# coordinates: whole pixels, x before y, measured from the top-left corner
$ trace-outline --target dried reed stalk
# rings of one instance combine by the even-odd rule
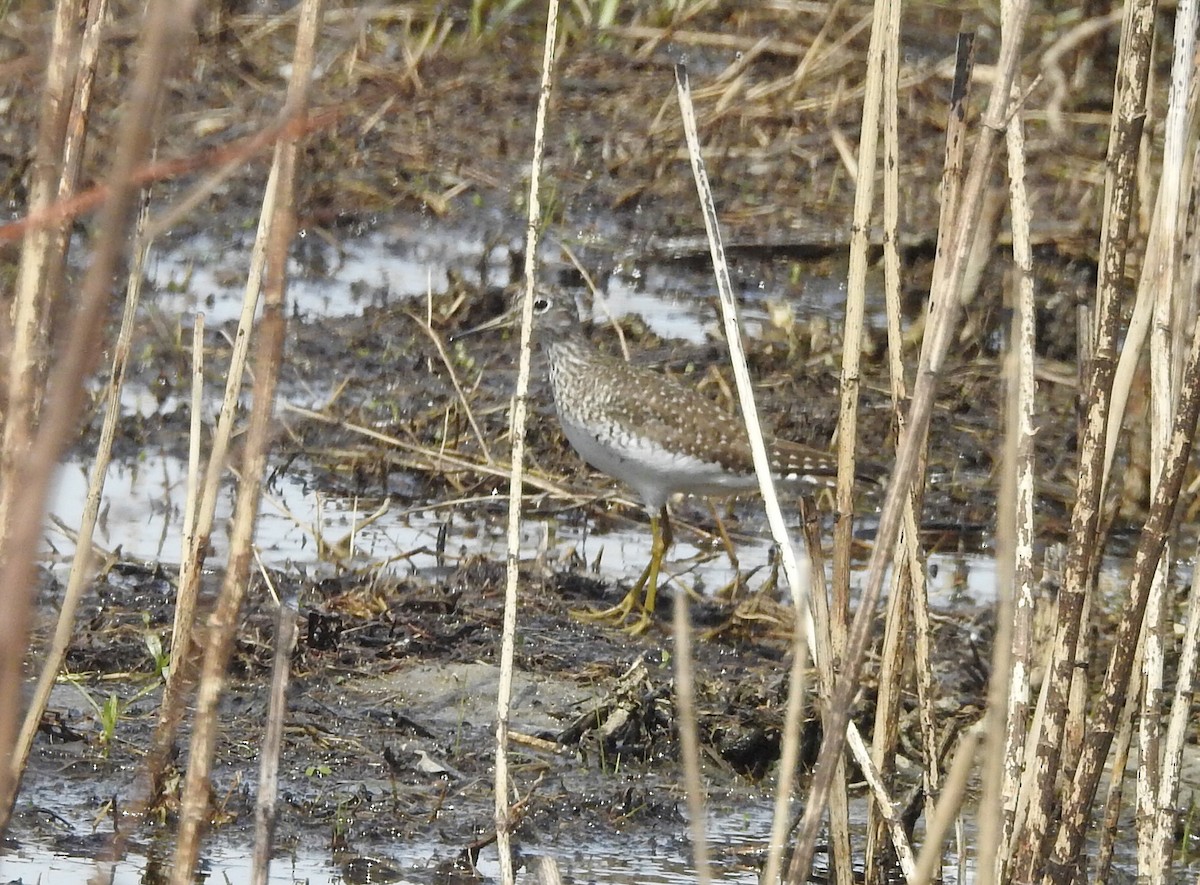
[[[168,679],[160,705],[158,726],[143,764],[143,773],[146,783],[142,795],[127,805],[124,814],[131,821],[141,818],[157,799],[162,775],[171,758],[173,738],[183,713],[183,686],[190,680],[176,681],[176,693],[172,694],[170,678],[176,666],[169,664]],[[194,319],[192,341],[192,388],[190,404],[189,457],[181,536],[181,562],[191,548],[198,511],[199,466],[201,443],[204,351],[204,314],[199,314]],[[105,878],[105,867],[121,857],[134,826],[130,825],[115,830],[110,843],[99,862],[94,880],[100,881]]]
[[[204,344],[205,314],[197,313],[193,320],[191,353],[192,357],[191,370],[192,381],[190,403],[187,474],[180,545],[181,563],[186,559],[195,542],[196,525],[199,514],[199,497],[201,474],[201,460],[204,390]]]
[[[3,435],[0,439],[0,535],[7,542],[7,523],[17,488],[18,469],[23,467],[34,431],[39,401],[43,393],[49,317],[53,293],[49,286],[53,266],[65,262],[65,255],[54,249],[64,241],[49,223],[26,226],[13,302],[5,313],[5,336],[8,347],[4,399]],[[61,0],[55,5],[52,35],[43,87],[34,160],[31,169],[27,215],[37,215],[52,206],[62,191],[66,166],[69,117],[80,85],[75,75],[80,43],[75,23],[83,18],[84,0]],[[8,616],[18,611],[7,602],[9,591],[0,595],[0,610],[6,611],[0,631],[16,630],[19,622]],[[19,701],[9,711],[0,694],[0,718],[15,725],[19,718]],[[10,653],[24,650],[22,639],[17,634],[4,644]]]
[[[160,2],[150,5],[139,48],[137,68],[107,175],[108,195],[98,218],[96,246],[47,387],[46,403],[35,438],[31,436],[37,373],[34,361],[15,357],[17,376],[11,376],[4,440],[0,445],[0,510],[5,550],[0,569],[0,728],[0,749],[10,761],[22,700],[22,664],[27,647],[29,610],[47,493],[59,459],[71,439],[84,398],[84,382],[98,360],[109,289],[120,260],[137,193],[133,172],[148,156],[154,117],[169,67],[170,48],[179,44],[190,3],[168,4]],[[6,825],[16,786],[8,763],[0,767],[0,811]],[[35,323],[14,326],[13,351],[37,342]],[[60,56],[68,43],[55,38],[50,66],[69,69],[70,61]],[[43,122],[55,117],[63,96],[48,91]],[[43,249],[30,276],[36,281],[45,271]],[[31,228],[30,239],[41,240],[44,235]],[[42,193],[36,207],[47,206]],[[48,133],[39,132],[39,146]],[[24,298],[19,295],[18,315]],[[20,483],[10,481],[19,474]]]
[[[849,619],[849,589],[853,532],[853,494],[855,475],[858,405],[860,396],[861,355],[864,325],[869,238],[873,210],[881,110],[883,102],[885,55],[898,51],[898,35],[890,32],[894,0],[880,0],[874,4],[870,43],[868,48],[862,123],[857,158],[858,169],[850,234],[850,249],[840,386],[839,416],[837,428],[838,477],[835,494],[836,519],[834,532],[831,620],[834,657],[840,658],[844,650]]]
[[[558,22],[559,0],[549,0],[538,102],[535,119],[533,152],[531,163],[524,271],[525,277],[521,311],[520,349],[510,428],[512,444],[509,504],[507,522],[506,584],[497,697],[494,804],[494,812],[502,885],[513,885],[515,878],[511,841],[512,819],[509,806],[508,747],[518,599],[521,511],[531,355],[534,292],[536,283],[538,234],[541,224],[540,184],[545,150],[546,120],[553,79]]]
[[[1166,731],[1162,748],[1160,778],[1156,805],[1153,809],[1155,827],[1146,872],[1151,881],[1161,882],[1170,871],[1171,846],[1178,823],[1177,802],[1180,783],[1183,748],[1191,715],[1197,676],[1197,657],[1200,652],[1200,577],[1200,556],[1193,558],[1192,579],[1186,606],[1183,634],[1180,641],[1179,656]],[[1191,160],[1188,190],[1191,198],[1184,205],[1195,205],[1197,194],[1197,169],[1200,164],[1200,148],[1194,148]],[[1190,278],[1190,288],[1193,292],[1200,288],[1199,266],[1193,257],[1191,266],[1185,261],[1178,278],[1181,283]],[[1194,256],[1200,234],[1193,225],[1184,254]],[[1196,91],[1192,90],[1189,96],[1189,129],[1194,121]],[[1195,322],[1199,312],[1194,302],[1187,304],[1187,322]]]
[[[456,369],[450,359],[440,338],[428,320],[424,320],[413,311],[405,311],[406,315],[411,319],[434,346],[450,378],[457,397],[471,427],[486,462],[490,465],[494,461],[484,435],[478,424],[468,399],[460,383]]]
[[[89,557],[103,485],[120,406],[120,391],[124,378],[134,307],[140,282],[140,263],[145,253],[138,253],[138,269],[132,273],[126,292],[126,306],[113,359],[113,371],[108,390],[110,397],[80,522],[74,557],[50,647],[10,760],[12,784],[10,792],[14,801],[44,711],[70,641],[76,611],[90,573]],[[57,197],[64,198],[76,191],[91,106],[91,87],[95,77],[101,22],[109,5],[100,0],[88,6],[88,20],[79,41],[79,59],[71,84],[72,101],[63,103],[70,114],[60,149],[61,171]],[[44,280],[42,299],[49,301],[61,290],[71,226],[65,223],[46,226],[47,237],[35,236],[44,248]],[[66,83],[55,83],[55,74],[66,77],[67,71],[55,66],[48,72],[49,90],[63,89]],[[17,378],[22,357],[16,356],[17,362],[7,362],[12,381]],[[0,811],[0,831],[12,810],[10,801]],[[42,180],[35,172],[34,181]],[[0,513],[0,526],[5,520]]]
[[[1006,135],[1014,269],[1013,292],[1015,310],[1009,348],[1005,358],[1006,400],[1005,428],[997,523],[996,633],[993,642],[992,667],[984,722],[983,791],[978,810],[980,884],[1004,881],[1004,871],[1012,851],[1012,840],[1029,717],[1034,571],[1034,454],[1036,307],[1033,276],[1033,255],[1029,236],[1030,210],[1026,182],[1024,127],[1019,109],[1009,121]]]
[[[737,305],[733,295],[713,197],[704,167],[686,70],[680,64],[676,69],[677,94],[688,151],[712,258],[726,337],[743,419],[747,432],[772,535],[780,551],[782,566],[787,579],[796,612],[800,614],[808,609],[807,590],[776,494],[764,437],[758,417],[741,337]],[[810,638],[802,633],[796,643],[796,650],[802,664],[809,654],[804,645]],[[802,621],[798,617],[795,630],[800,633]],[[799,691],[801,687],[793,684],[790,691]]]
[[[747,431],[773,537],[779,549],[797,614],[797,635],[794,645],[800,662],[793,665],[793,672],[803,672],[803,664],[809,649],[818,650],[820,641],[809,605],[808,586],[799,567],[775,493],[764,441],[754,405],[753,392],[741,342],[736,303],[733,298],[712,192],[705,172],[684,67],[676,66],[677,90],[688,150],[698,191],[716,277],[731,360]],[[785,747],[792,741],[802,713],[803,681],[796,678],[789,687],[788,720],[785,726]],[[873,773],[870,757],[854,723],[843,720],[842,727],[856,760],[865,772]],[[785,808],[789,796],[792,771],[781,771],[776,807]],[[909,857],[904,832],[897,825],[892,832],[902,862]],[[872,776],[871,785],[883,807],[891,810],[892,803],[879,779]],[[769,851],[767,881],[771,880],[772,858],[777,864],[781,842],[773,835]],[[834,676],[830,664],[817,660],[818,670],[832,687]],[[810,539],[810,549],[820,550],[819,543]],[[779,822],[777,818],[772,832],[779,832]]]
[[[772,815],[772,825],[767,852],[767,858],[760,881],[772,885],[778,882],[788,833],[795,779],[800,760],[800,735],[804,719],[806,672],[807,666],[806,645],[808,634],[802,627],[805,610],[793,604],[795,622],[790,649],[791,661],[788,679],[788,692],[784,714],[784,724],[778,768],[778,777]],[[810,575],[823,578],[823,558],[809,556]],[[822,606],[823,589],[818,582],[816,593],[810,596],[816,606]],[[827,615],[820,619],[827,624]]]
[[[808,878],[822,811],[845,740],[845,729],[853,704],[890,555],[902,523],[905,500],[915,478],[919,460],[924,449],[936,388],[956,329],[960,308],[958,297],[981,209],[985,185],[991,170],[999,132],[1005,127],[1010,90],[1015,74],[1028,6],[1018,3],[1013,26],[1003,31],[997,71],[979,140],[976,145],[943,262],[936,266],[931,291],[932,314],[926,353],[919,368],[909,415],[910,433],[901,443],[897,456],[897,466],[885,500],[859,609],[852,625],[843,671],[840,675],[831,717],[834,726],[825,732],[812,787],[789,872],[789,881],[799,884]]]
[[[1063,802],[1052,853],[1045,861],[1043,882],[1050,885],[1074,873],[1085,836],[1091,807],[1125,700],[1151,585],[1166,544],[1194,439],[1197,415],[1200,411],[1200,324],[1199,320],[1193,324],[1192,342],[1181,380],[1181,393],[1174,415],[1165,465],[1135,556],[1128,598],[1124,605],[1112,643],[1112,653],[1101,688],[1101,694],[1084,740],[1083,752],[1070,789]]]
[[[837,430],[838,474],[835,493],[835,514],[830,610],[831,655],[823,662],[829,668],[845,654],[850,614],[850,581],[854,520],[854,483],[856,472],[857,417],[861,382],[861,356],[864,326],[869,240],[873,209],[880,125],[888,58],[898,52],[898,35],[891,26],[898,3],[894,0],[880,0],[874,4],[870,41],[868,45],[862,123],[860,130],[850,246]],[[839,759],[833,773],[829,798],[829,834],[832,865],[839,885],[850,885],[852,874],[848,796],[844,760]],[[823,676],[824,685],[833,685],[832,670]],[[824,716],[827,728],[835,725]]]
[[[1181,254],[1187,217],[1182,199],[1190,166],[1187,148],[1192,132],[1188,87],[1195,85],[1195,34],[1200,6],[1196,0],[1182,0],[1176,12],[1171,81],[1165,125],[1165,141],[1152,238],[1160,241],[1156,263],[1144,265],[1142,277],[1156,293],[1150,341],[1151,392],[1151,484],[1159,482],[1169,453],[1172,413],[1178,398],[1183,356],[1181,334],[1188,320],[1189,290],[1181,280]],[[1162,885],[1168,875],[1174,839],[1175,814],[1171,805],[1159,805],[1164,786],[1169,797],[1174,788],[1164,783],[1165,754],[1162,712],[1167,703],[1163,684],[1166,649],[1174,645],[1173,624],[1168,623],[1167,596],[1172,557],[1169,541],[1151,584],[1142,634],[1143,656],[1140,681],[1143,706],[1138,720],[1139,764],[1137,770],[1138,877],[1152,885]]]
[[[923,884],[937,881],[941,866],[941,846],[948,831],[957,818],[975,762],[975,756],[984,738],[980,725],[976,723],[961,734],[946,780],[945,787],[926,823],[926,833],[914,875],[908,881]]]
[[[1023,782],[1021,803],[1028,808],[1023,817],[1019,810],[1017,826],[1023,831],[1009,876],[1018,881],[1030,881],[1041,862],[1044,841],[1057,805],[1056,782],[1063,760],[1061,755],[1067,728],[1068,704],[1077,669],[1076,661],[1091,582],[1098,558],[1100,502],[1104,470],[1104,444],[1121,322],[1121,286],[1129,247],[1139,150],[1145,116],[1147,82],[1150,66],[1154,27],[1153,0],[1133,0],[1126,7],[1110,133],[1096,303],[1097,324],[1089,341],[1092,358],[1085,396],[1086,410],[1079,445],[1079,481],[1072,515],[1063,581],[1058,598],[1058,622],[1040,705],[1045,711]]]
[[[780,549],[781,562],[795,605],[801,609],[807,609],[806,584],[778,502],[763,433],[758,416],[741,336],[737,305],[733,295],[712,193],[704,167],[685,68],[679,64],[676,68],[676,84],[689,157],[697,187],[714,269],[726,338],[743,419],[747,429],[754,462],[773,538]]]
[[[192,639],[196,599],[199,593],[201,573],[210,544],[217,503],[226,468],[226,461],[251,346],[254,339],[254,321],[261,293],[271,218],[265,210],[260,217],[237,330],[234,336],[224,396],[209,450],[207,465],[194,515],[191,545],[184,548],[180,566],[173,626],[169,676],[160,710],[160,721],[156,743],[169,744],[173,741],[174,721],[185,687],[191,678],[187,665]],[[264,206],[277,190],[278,166],[273,164],[265,187]]]
[[[921,496],[919,484],[914,486],[905,507],[904,522],[893,568],[893,588],[889,598],[878,679],[879,688],[872,737],[872,760],[886,782],[891,778],[900,725],[900,704],[904,681],[904,655],[907,618],[910,609],[918,626],[916,640],[916,671],[925,761],[926,804],[931,809],[937,785],[938,757],[932,710],[931,674],[929,665],[928,618],[924,562],[917,527]],[[901,328],[899,230],[899,179],[900,155],[898,129],[898,47],[893,33],[899,31],[900,3],[891,3],[885,26],[889,32],[883,61],[884,209],[884,258],[890,390],[897,441],[905,435],[903,404],[908,400],[903,361],[904,343]],[[872,804],[869,808],[864,868],[877,870],[881,842],[887,835],[888,813],[882,805]],[[923,462],[917,473],[924,475]]]
[[[182,799],[178,837],[171,878],[172,885],[190,884],[198,858],[201,836],[209,814],[210,772],[219,724],[218,708],[242,602],[248,583],[253,552],[252,542],[270,445],[276,387],[282,362],[285,325],[284,303],[289,249],[295,230],[294,194],[299,138],[294,135],[277,144],[262,214],[270,216],[265,252],[264,299],[256,361],[253,396],[235,512],[231,526],[229,560],[207,634]],[[305,0],[301,9],[286,103],[302,115],[307,104],[322,10],[322,0]],[[184,623],[184,635],[191,625]]]
[[[899,871],[910,882],[915,872],[915,860],[898,807],[887,792],[886,773],[876,763],[873,753],[869,751],[852,721],[847,728],[847,745],[869,787],[874,801],[871,807],[879,822],[883,838],[890,841]],[[811,634],[814,621],[819,625],[828,625],[829,618],[825,601],[828,597],[824,561],[820,554],[821,540],[817,522],[812,519],[807,506],[802,502],[802,523],[807,549],[811,551],[812,615],[806,618],[806,628]],[[835,684],[835,675],[830,667],[818,667],[818,688],[824,720],[832,700]],[[817,660],[827,659],[832,655],[829,628],[816,630],[813,646]],[[774,876],[763,876],[763,882],[778,882],[778,867]],[[781,786],[776,805],[777,814],[784,791]],[[795,691],[790,688],[788,701],[790,709]]]
[[[14,785],[19,785],[24,767],[72,638],[75,615],[80,601],[92,578],[92,557],[93,541],[118,422],[122,411],[121,395],[131,350],[147,252],[143,250],[135,255],[127,278],[125,303],[119,330],[113,351],[111,372],[103,394],[105,411],[75,543],[76,547],[50,647],[46,651],[40,675],[29,704],[11,761]],[[146,214],[144,205],[137,227],[145,224]]]
[[[6,582],[0,589],[0,827],[0,833],[5,832],[15,801],[25,757],[16,745],[18,724],[23,716],[22,664],[28,641],[28,599],[32,582],[32,550],[22,551],[13,541],[8,515],[17,512],[15,501],[29,458],[39,399],[44,393],[44,356],[53,290],[48,285],[53,266],[63,264],[66,256],[53,248],[60,241],[50,225],[26,228],[12,305],[0,314],[6,371],[0,409],[3,420],[0,436],[0,568],[17,567],[23,557],[31,557],[19,583]],[[74,66],[78,51],[76,24],[84,8],[81,0],[62,0],[55,5],[54,22],[39,116],[38,137],[30,176],[28,215],[52,205],[59,191],[65,164],[68,119],[77,85]],[[27,521],[40,523],[41,501],[37,510],[24,515]]]
[[[377,430],[323,414],[285,401],[281,406],[284,410],[311,420],[339,427],[344,430],[384,444],[389,448],[410,452],[421,457],[401,462],[407,467],[431,472],[444,471],[462,471],[495,478],[510,478],[511,467],[501,462],[492,465],[470,460],[415,444],[381,432]],[[531,475],[524,478],[523,482],[539,490],[568,501],[580,501],[581,497],[558,483],[551,481],[540,475]],[[623,501],[630,506],[637,506],[635,502]],[[346,452],[343,457],[351,457],[353,452]],[[583,501],[594,496],[583,496]]]

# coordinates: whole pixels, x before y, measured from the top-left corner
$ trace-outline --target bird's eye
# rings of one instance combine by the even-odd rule
[[[550,306],[550,299],[540,296],[534,299],[533,306],[534,313],[540,315],[549,310]]]

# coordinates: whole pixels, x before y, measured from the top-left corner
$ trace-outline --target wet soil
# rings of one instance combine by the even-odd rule
[[[456,224],[484,245],[476,279],[434,277],[429,304],[400,303],[381,290],[357,317],[292,316],[281,398],[320,412],[321,420],[280,409],[271,481],[293,477],[326,493],[399,508],[454,502],[447,519],[493,527],[503,522],[509,403],[514,379],[514,341],[500,333],[451,340],[509,304],[484,259],[517,265],[541,23],[521,15],[471,38],[468,23],[449,17],[442,50],[406,64],[400,51],[438,14],[430,10],[331,14],[329,62],[314,104],[339,110],[314,128],[307,148],[298,272],[335,277],[339,243],[384,226]],[[598,284],[647,263],[692,267],[706,260],[675,108],[672,63],[686,55],[701,93],[702,134],[739,285],[760,285],[786,300],[799,277],[842,261],[854,185],[837,155],[835,135],[857,135],[865,28],[805,81],[788,84],[798,61],[784,46],[740,55],[782,23],[751,6],[700,13],[686,32],[734,35],[737,46],[721,50],[679,35],[633,37],[636,19],[603,36],[579,24],[566,36],[553,112],[560,128],[548,157],[552,238],[573,248]],[[438,549],[439,567],[415,573],[343,555],[335,548],[269,576],[300,613],[280,796],[280,845],[326,845],[348,864],[403,840],[443,845],[447,872],[469,862],[492,829],[492,719],[503,593],[503,562],[468,552]],[[592,574],[565,544],[523,561],[513,770],[522,847],[576,845],[629,831],[647,839],[681,839],[682,804],[666,612],[644,638],[573,618],[570,611],[615,603],[625,589]],[[88,853],[82,820],[106,834],[138,790],[137,771],[157,715],[158,675],[148,639],[170,631],[173,565],[122,560],[109,560],[82,612],[67,667],[88,696],[124,698],[116,735],[101,741],[97,715],[74,689],[61,688],[27,774],[16,839],[62,838]],[[1081,114],[1065,137],[1033,114],[1029,154],[1038,208],[1039,279],[1048,290],[1040,345],[1047,362],[1038,440],[1047,540],[1062,530],[1073,473],[1075,303],[1089,285],[1100,177],[1103,125]],[[710,794],[731,808],[764,802],[778,756],[793,620],[774,592],[696,600],[699,732]],[[1007,329],[1002,232],[934,416],[925,520],[929,548],[986,549],[992,526],[1002,393],[998,358]],[[164,150],[196,157],[259,126],[280,103],[278,69],[294,23],[285,15],[214,17],[189,55],[164,122]],[[913,12],[904,97],[906,294],[917,303],[933,252],[947,85],[937,66],[950,49],[959,15],[937,7]],[[840,342],[827,317],[797,308],[795,322],[767,326],[751,346],[751,366],[772,431],[796,441],[827,446],[836,425]],[[275,613],[262,579],[255,579],[230,675],[214,784],[213,824],[227,833],[249,834]],[[644,521],[627,491],[584,468],[557,430],[541,371],[535,377],[529,463],[536,486],[527,517],[585,524],[594,532]],[[965,609],[937,620],[934,646],[946,740],[978,711],[989,657],[987,612]],[[635,359],[683,378],[732,409],[723,343],[662,341],[635,317],[619,320]],[[186,319],[150,314],[132,383],[170,403],[187,385]],[[171,236],[206,234],[236,245],[253,219],[263,165],[254,163]],[[894,429],[880,334],[871,333],[860,416],[860,452],[886,466]],[[133,460],[149,448],[184,453],[187,416],[172,405],[124,421],[116,454]],[[756,504],[737,500],[721,510],[734,537],[763,531]],[[14,15],[3,36],[18,53],[33,53],[45,38],[37,24]],[[228,328],[209,331],[210,390],[222,388]],[[1112,83],[1103,44],[1074,59],[1093,84]],[[0,150],[16,182],[29,147],[12,127]],[[59,587],[48,573],[35,649],[45,640]],[[681,524],[713,530],[712,518],[698,502],[680,503]],[[864,488],[858,506],[865,545],[879,491]],[[855,717],[869,734],[874,690],[868,677]],[[553,259],[547,275],[556,285],[579,286],[578,274]],[[111,132],[102,120],[89,148],[95,170]],[[731,63],[750,73],[722,90],[714,78]],[[79,453],[94,445],[97,416],[86,415]],[[393,447],[366,440],[354,424],[397,438]],[[593,330],[598,347],[617,349],[613,328]],[[101,107],[122,82],[112,75],[101,81]],[[818,723],[805,724],[806,757],[816,748]],[[1104,96],[1075,93],[1077,107],[1103,106]],[[807,43],[821,21],[790,23]],[[761,861],[752,856],[718,858],[728,869]],[[30,102],[16,102],[13,119],[33,119]],[[981,21],[980,57],[995,51]],[[1044,34],[1054,33],[1053,15],[1040,11]],[[868,12],[846,7],[846,28]],[[37,809],[70,823],[63,833]],[[160,819],[174,816],[170,791]]]
[[[321,843],[343,864],[381,855],[396,841],[434,843],[449,864],[466,863],[490,833],[494,702],[504,585],[504,562],[466,551],[438,550],[439,567],[417,571],[351,556],[327,538],[324,559],[270,572],[275,591],[298,608],[300,623],[282,764],[279,839],[283,847]],[[514,719],[514,778],[523,794],[518,839],[526,850],[629,835],[678,840],[684,796],[677,758],[668,593],[650,634],[635,639],[609,626],[580,622],[571,612],[612,605],[626,588],[594,574],[569,545],[559,543],[523,562]],[[440,357],[407,304],[368,309],[360,318],[292,322],[283,399],[307,405],[324,378],[338,377],[338,396],[320,411],[340,424],[280,411],[272,483],[298,480],[331,496],[354,496],[368,513],[387,499],[395,509],[454,501],[444,520],[483,526],[503,525],[507,482],[490,473]],[[81,612],[66,668],[83,688],[59,692],[27,779],[26,823],[34,807],[75,822],[84,807],[102,832],[140,790],[136,773],[156,721],[160,678],[148,642],[170,636],[174,567],[119,559],[112,560]],[[781,594],[756,580],[751,588],[692,602],[692,619],[704,638],[697,646],[697,699],[707,782],[720,808],[766,807],[779,751],[793,620]],[[255,579],[232,667],[214,781],[214,822],[226,838],[249,837],[276,608],[262,579]],[[564,492],[536,494],[527,509],[528,520],[585,524],[592,533],[645,523],[640,509],[616,483],[587,469],[560,436],[541,372],[534,386],[530,476]],[[768,335],[753,346],[753,370],[763,380],[764,414],[780,417],[779,433],[814,444],[828,438],[835,421],[836,376],[832,365]],[[978,430],[964,410],[942,410],[935,461],[945,481],[931,490],[930,536],[975,549],[989,530],[987,460],[961,466]],[[973,716],[986,681],[987,615],[972,608],[940,622],[935,647],[950,653],[937,663],[947,723]],[[455,352],[455,371],[470,379],[472,412],[492,450],[504,459],[514,342],[501,335],[480,335]],[[723,398],[730,388],[720,346],[661,342],[636,321],[624,324],[630,347]],[[184,415],[171,412],[126,420],[121,443],[132,451],[184,449]],[[434,325],[443,338],[486,317],[500,303],[496,296],[451,294],[433,299]],[[887,398],[876,388],[865,395],[864,450],[887,449]],[[735,538],[763,533],[761,507],[748,498],[723,505],[722,517]],[[701,502],[684,500],[676,508],[679,536],[716,530]],[[101,705],[111,694],[123,699],[117,732],[108,742],[84,692]],[[143,364],[137,383],[156,383],[172,352],[165,345]],[[414,448],[394,449],[364,439],[353,424],[395,436]],[[50,583],[37,645],[47,637],[59,591]],[[869,734],[874,690],[868,684],[861,699],[860,724]],[[976,380],[972,403],[997,395],[996,382]],[[864,546],[878,489],[863,494]],[[821,731],[814,720],[804,726],[809,763]],[[481,469],[446,469],[435,453],[449,454]],[[44,792],[51,783],[71,797],[69,811]],[[722,863],[753,866],[762,859],[738,854]],[[976,492],[947,494],[966,475]],[[159,814],[169,822],[177,799],[170,793]],[[612,330],[595,331],[600,346],[613,344]],[[17,822],[18,839],[38,836]]]

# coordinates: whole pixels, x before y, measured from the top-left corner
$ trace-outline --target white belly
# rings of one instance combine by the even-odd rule
[[[647,508],[653,512],[661,508],[672,494],[726,495],[757,488],[757,478],[729,472],[720,466],[692,456],[670,452],[650,439],[615,429],[600,435],[560,414],[561,423],[567,439],[586,461],[594,467],[628,484],[643,500]]]

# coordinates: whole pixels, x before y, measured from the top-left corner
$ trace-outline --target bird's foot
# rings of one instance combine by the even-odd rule
[[[652,617],[651,612],[643,608],[641,614],[636,621],[631,624],[622,627],[623,631],[632,637],[640,636],[645,633],[652,623]]]
[[[651,613],[643,608],[638,616],[631,623],[626,623],[633,614],[633,606],[619,604],[603,610],[586,609],[571,611],[571,616],[580,621],[591,623],[601,623],[621,630],[631,636],[640,636],[648,630],[653,620]]]
[[[642,587],[636,586],[616,605],[600,610],[588,609],[571,611],[572,616],[579,620],[594,623],[604,623],[622,630],[632,636],[637,636],[646,632],[653,620],[653,613],[643,605],[639,605]],[[634,614],[635,609],[640,612],[632,623],[625,624]]]
[[[618,604],[601,610],[589,609],[572,610],[571,615],[581,621],[597,623],[608,623],[615,626],[623,624],[629,617],[636,603],[636,599],[631,594],[627,594],[625,598]]]
[[[658,573],[658,561],[652,558],[638,579],[617,605],[601,610],[573,610],[571,615],[581,621],[603,623],[622,629],[631,636],[641,635],[648,629],[653,619]],[[624,623],[634,614],[635,610],[641,610],[636,619],[630,624]]]

